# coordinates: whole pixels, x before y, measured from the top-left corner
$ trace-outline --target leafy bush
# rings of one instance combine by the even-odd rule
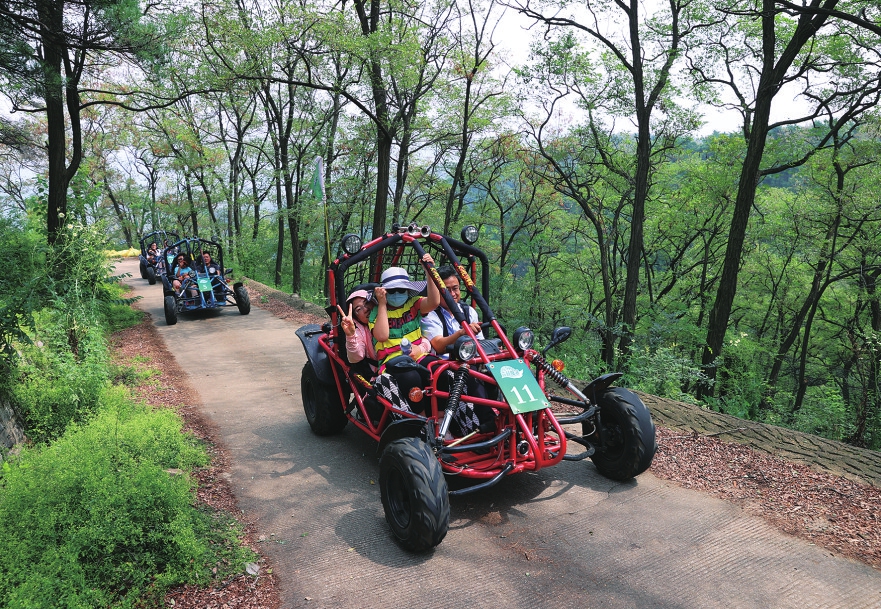
[[[147,593],[158,599],[169,586],[181,583],[204,584],[212,579],[212,568],[219,568],[218,577],[239,569],[254,556],[236,542],[239,531],[212,513],[193,509],[192,483],[185,471],[208,463],[207,455],[191,438],[182,434],[180,420],[173,412],[129,405],[126,391],[116,388],[103,391],[101,413],[86,425],[72,425],[66,433],[50,446],[25,449],[13,463],[4,462],[0,489],[0,608],[27,607],[131,607]]]
[[[69,422],[83,422],[96,411],[101,392],[108,382],[109,374],[106,359],[106,346],[102,328],[97,324],[71,330],[69,326],[70,319],[62,312],[45,311],[34,317],[37,328],[31,344],[20,348],[17,364],[11,374],[13,382],[9,392],[19,414],[23,417],[29,437],[36,442],[45,442],[61,436]],[[69,345],[71,331],[77,335],[77,353],[72,352]]]
[[[632,388],[649,394],[690,403],[696,403],[696,399],[683,388],[710,384],[711,380],[705,374],[699,365],[694,364],[689,358],[681,354],[675,345],[671,347],[664,346],[654,349],[645,348],[640,352],[632,353],[630,361],[630,369],[627,376],[628,382],[632,381]]]

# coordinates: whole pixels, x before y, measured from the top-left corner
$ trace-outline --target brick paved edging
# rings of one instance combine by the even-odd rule
[[[649,408],[655,422],[666,427],[706,435],[713,434],[722,440],[736,442],[770,454],[817,467],[839,475],[881,488],[881,452],[858,448],[842,443],[784,428],[741,419],[689,404],[636,392]],[[297,295],[291,295],[246,278],[246,283],[253,283],[258,291],[265,296],[279,300],[298,310],[326,319],[327,315],[323,307],[303,300]]]
[[[881,483],[881,452],[854,447],[847,444],[784,428],[741,419],[729,415],[707,410],[698,406],[640,393],[640,397],[649,408],[655,422],[669,428],[695,432],[702,435],[713,434],[726,441],[734,441],[776,456],[822,468],[827,471],[879,487]]]

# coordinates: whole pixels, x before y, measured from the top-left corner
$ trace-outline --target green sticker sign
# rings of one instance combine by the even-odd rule
[[[200,277],[197,281],[199,291],[205,292],[207,291],[211,291],[212,287],[211,286],[211,279],[207,277]]]
[[[520,414],[548,408],[550,404],[529,367],[522,358],[503,362],[496,362],[488,365],[489,371],[498,384],[511,408],[515,414]]]

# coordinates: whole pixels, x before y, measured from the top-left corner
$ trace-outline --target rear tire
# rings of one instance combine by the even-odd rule
[[[154,267],[147,266],[146,271],[146,278],[148,281],[149,285],[156,285],[156,271]]]
[[[242,284],[236,284],[234,287],[234,291],[236,304],[241,315],[246,315],[250,313],[251,305],[249,295],[247,291]]]
[[[177,324],[178,317],[177,319],[176,301],[174,296],[168,295],[164,297],[164,309],[166,322],[169,326]]]
[[[654,425],[648,409],[635,393],[623,388],[611,388],[603,393],[598,399],[603,443],[599,442],[595,434],[592,438],[597,448],[596,453],[591,458],[598,471],[605,477],[618,481],[626,481],[640,474],[650,467],[657,448]],[[589,420],[583,424],[583,430],[592,425]]]
[[[321,383],[316,374],[312,362],[307,362],[303,369],[301,379],[301,391],[304,409],[307,420],[313,432],[320,436],[331,435],[341,432],[349,422],[335,387]]]
[[[437,459],[425,443],[419,439],[410,437],[393,441],[383,451],[380,461],[380,491],[386,519],[399,543],[404,549],[414,552],[425,552],[438,545],[444,538],[448,530],[450,514],[450,508],[447,484]]]

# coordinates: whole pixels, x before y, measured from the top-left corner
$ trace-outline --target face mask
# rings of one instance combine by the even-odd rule
[[[396,308],[401,306],[405,304],[409,297],[409,293],[405,292],[401,293],[387,294],[387,303],[391,306]]]

